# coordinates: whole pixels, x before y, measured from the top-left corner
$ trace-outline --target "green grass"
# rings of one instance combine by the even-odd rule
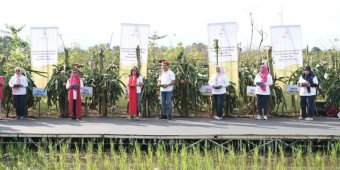
[[[292,169],[296,170],[311,169],[340,169],[340,141],[336,142],[334,146],[328,145],[323,151],[319,150],[312,152],[311,147],[293,146],[299,150],[285,150],[283,145],[278,145],[278,151],[277,155],[269,145],[267,148],[267,152],[263,154],[261,145],[255,146],[253,152],[247,152],[245,147],[240,151],[232,145],[226,146],[228,150],[222,147],[213,147],[209,146],[205,148],[199,145],[187,148],[185,144],[176,143],[170,146],[161,142],[155,145],[150,143],[146,146],[142,146],[135,141],[128,145],[122,145],[116,144],[111,141],[109,144],[88,142],[83,141],[77,144],[62,143],[56,148],[55,144],[39,142],[39,149],[34,148],[30,148],[23,144],[17,143],[0,144],[0,170],[5,169],[40,169],[44,170],[57,169],[73,169],[78,170],[82,169],[91,170],[109,169],[160,170],[166,169],[173,170],[189,170],[204,169],[209,170],[213,169],[218,170],[230,170],[239,169],[243,170],[252,169],[260,170],[264,169],[273,170],[281,170]]]

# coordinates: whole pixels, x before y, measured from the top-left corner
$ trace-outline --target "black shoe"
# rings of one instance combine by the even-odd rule
[[[168,116],[167,119],[170,120],[173,118],[170,116]]]
[[[76,119],[76,117],[74,116],[72,116],[72,119]]]
[[[160,119],[167,119],[167,117],[168,116],[164,115],[159,118]]]

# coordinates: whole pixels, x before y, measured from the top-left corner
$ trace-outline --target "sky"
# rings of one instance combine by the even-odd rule
[[[77,43],[84,49],[102,43],[109,43],[112,33],[112,46],[120,44],[121,23],[150,24],[150,36],[154,31],[158,31],[159,35],[169,35],[156,43],[160,46],[176,46],[179,41],[186,45],[190,45],[193,43],[200,43],[208,44],[207,27],[207,23],[234,22],[238,23],[237,40],[243,48],[249,47],[251,36],[250,12],[253,12],[254,23],[257,28],[262,28],[268,34],[262,46],[267,46],[271,44],[270,31],[270,26],[276,26],[281,25],[281,8],[283,13],[282,17],[283,25],[301,25],[302,46],[318,47],[322,50],[330,48],[333,40],[340,37],[340,0],[223,0],[105,0],[98,0],[94,1],[84,0],[1,0],[0,7],[0,30],[5,30],[5,23],[19,27],[26,24],[25,29],[18,35],[25,40],[30,34],[30,27],[59,27],[59,32],[63,38],[66,47],[71,47],[73,43]],[[257,49],[260,41],[260,37],[254,28],[254,36],[253,40],[255,48]],[[0,32],[0,36],[5,35]],[[59,40],[59,45],[62,45]]]

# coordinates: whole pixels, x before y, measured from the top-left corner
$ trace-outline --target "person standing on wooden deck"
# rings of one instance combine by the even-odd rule
[[[254,85],[255,83],[256,87],[255,93],[257,97],[257,101],[259,113],[257,120],[262,120],[260,119],[266,120],[268,119],[267,114],[268,116],[268,99],[270,95],[270,90],[269,86],[273,84],[273,80],[271,75],[269,73],[268,67],[264,65],[261,65],[260,67],[260,71],[256,76],[254,80]],[[264,116],[262,119],[262,108],[264,108]]]
[[[0,120],[2,120],[1,107],[1,102],[3,98],[3,87],[5,83],[4,82],[3,76],[0,76]]]
[[[175,83],[175,74],[170,70],[169,69],[169,62],[162,62],[163,72],[161,72],[159,77],[158,80],[158,84],[160,85],[164,85],[164,87],[160,87],[161,94],[162,108],[162,116],[158,119],[166,119],[171,120],[172,118],[172,102],[173,86]],[[168,115],[167,117],[166,110],[166,104],[168,107]]]
[[[316,95],[316,88],[318,85],[318,81],[316,75],[311,71],[311,67],[310,66],[306,66],[304,69],[304,73],[300,78],[298,82],[298,84],[300,87],[300,102],[302,114],[303,115],[297,119],[301,120],[304,119],[310,121],[308,120],[313,120],[314,110],[314,102]],[[307,116],[306,109],[306,105],[308,108],[308,114]]]
[[[25,107],[26,91],[26,87],[28,87],[28,82],[26,77],[22,75],[22,71],[20,67],[16,67],[14,76],[12,76],[9,83],[9,87],[13,88],[12,89],[14,99],[16,108],[16,112],[17,116],[16,119],[24,119]]]
[[[226,88],[230,85],[229,80],[225,73],[224,69],[222,65],[218,65],[217,67],[216,65],[216,71],[211,77],[209,81],[209,86],[213,87],[212,88],[213,99],[217,115],[217,116],[214,117],[214,119],[219,120],[221,120],[223,115],[224,100],[226,95]]]
[[[143,79],[139,72],[138,67],[134,66],[133,66],[131,70],[127,80],[129,101],[129,117],[126,119],[128,120],[132,119],[135,115],[136,116],[135,120],[139,120],[140,106],[141,90],[141,86],[143,86]]]
[[[82,105],[81,97],[81,93],[80,89],[81,89],[84,87],[82,79],[80,78],[79,77],[78,71],[75,69],[74,69],[71,74],[70,79],[69,78],[66,85],[66,89],[69,89],[68,95],[69,103],[69,108],[70,116],[72,116],[72,119],[76,119],[80,120],[81,118],[81,103]]]

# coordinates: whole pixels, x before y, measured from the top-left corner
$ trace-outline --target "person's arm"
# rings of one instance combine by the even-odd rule
[[[256,84],[257,82],[261,82],[260,77],[257,75],[256,74],[254,81],[254,85],[258,86]]]
[[[69,89],[70,87],[69,79],[68,81],[67,79],[66,89]]]
[[[1,81],[0,82],[1,86],[4,86],[5,85],[4,80],[3,78],[0,79]]]
[[[9,87],[13,88],[14,84],[13,83],[13,78],[12,76],[9,82]]]
[[[273,85],[273,80],[271,75],[269,73],[267,77],[267,82],[263,84],[268,85],[270,85],[268,86]]]
[[[83,84],[83,80],[81,78],[80,83],[80,89],[83,89],[84,85]]]
[[[313,79],[313,84],[309,85],[312,87],[316,87],[314,88],[318,87],[318,81],[316,75]]]
[[[129,85],[129,81],[130,77],[128,77],[127,80],[127,85]]]
[[[160,74],[158,79],[157,82],[158,84],[162,84],[160,83],[161,79],[161,74]]]
[[[20,86],[24,88],[28,87],[28,81],[26,77],[23,77],[24,81],[23,79],[23,84]]]
[[[298,82],[297,81],[298,86],[302,86],[300,84],[302,83],[304,79],[303,80],[301,75]]]
[[[221,85],[221,88],[225,88],[229,86],[230,84],[228,77],[225,75],[224,76],[224,82],[223,80],[224,84]]]
[[[214,75],[212,75],[208,82],[209,86],[211,86],[215,85],[215,79]]]
[[[139,76],[139,82],[138,86],[143,86],[143,80],[142,76]]]

